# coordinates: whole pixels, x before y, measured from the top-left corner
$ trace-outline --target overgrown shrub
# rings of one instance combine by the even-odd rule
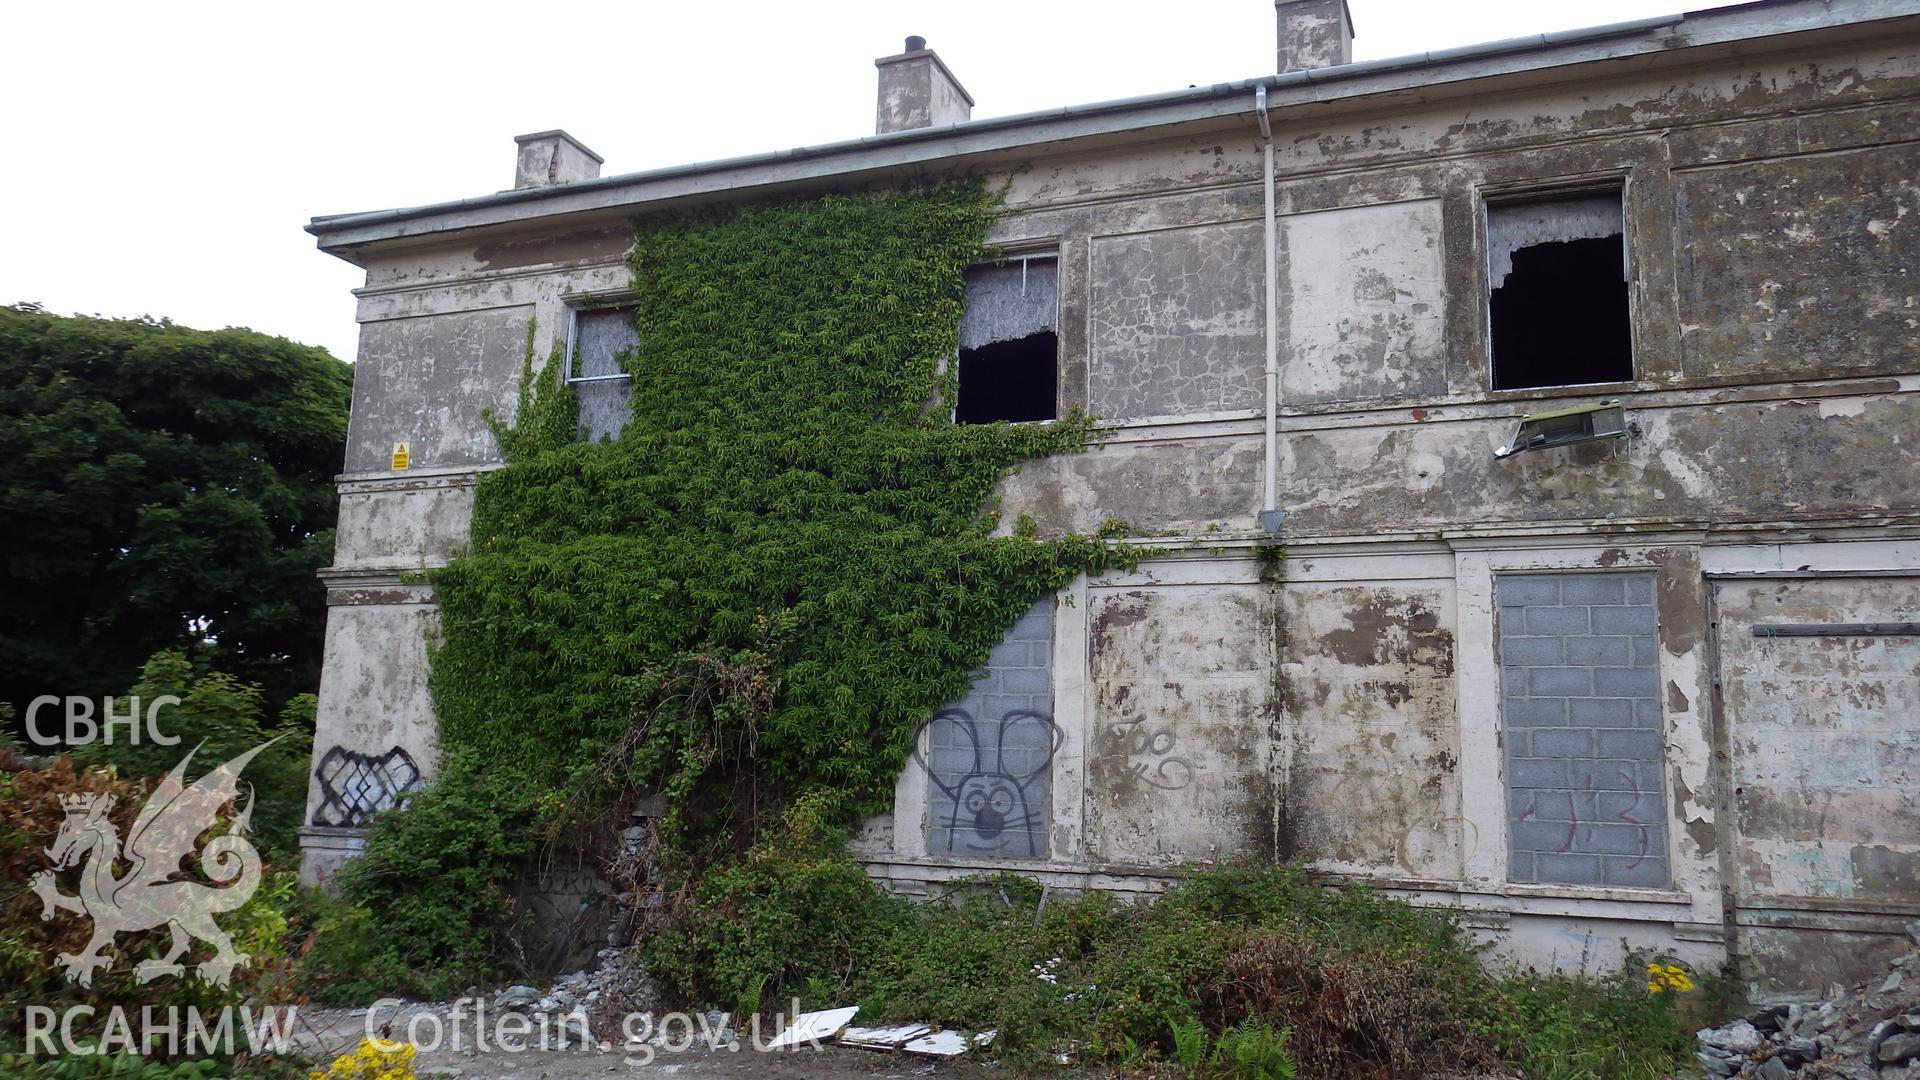
[[[860,865],[845,855],[847,834],[833,823],[834,799],[818,792],[797,800],[784,814],[777,829],[743,856],[729,859],[702,876],[673,920],[645,937],[642,948],[650,973],[682,1000],[722,1002],[744,1013],[755,1012],[787,990],[809,983],[815,995],[841,991],[851,982],[857,964],[887,943],[894,929],[912,924],[909,903],[878,890]]]
[[[479,772],[471,756],[457,753],[442,761],[440,782],[410,799],[406,812],[382,814],[374,820],[365,854],[347,863],[336,879],[342,902],[311,894],[304,902],[316,943],[307,958],[308,988],[328,1000],[358,1001],[393,992],[444,998],[497,972],[522,970],[513,932],[515,912],[505,887],[533,853],[534,796],[515,779]]]
[[[158,778],[170,772],[190,750],[193,754],[192,775],[197,775],[268,741],[273,743],[248,763],[242,780],[256,846],[270,863],[291,869],[299,858],[298,829],[304,818],[313,733],[315,696],[301,693],[288,701],[275,724],[263,717],[263,689],[222,672],[197,670],[182,651],[166,650],[149,657],[129,693],[115,699],[114,714],[121,717],[138,707],[144,724],[138,741],[130,740],[121,731],[112,743],[100,740],[70,748],[70,756],[81,766],[110,766],[123,776]],[[164,695],[181,699],[178,705],[160,709],[153,715],[162,734],[179,740],[178,745],[165,745],[149,738],[144,726],[147,711]]]
[[[233,971],[230,985],[222,988],[186,974],[143,985],[136,979],[135,964],[167,953],[171,935],[163,928],[119,935],[106,950],[110,966],[94,972],[90,987],[71,982],[56,962],[62,953],[81,953],[94,930],[90,919],[65,911],[43,920],[43,903],[30,886],[33,876],[49,869],[45,853],[66,814],[61,799],[79,795],[114,799],[108,817],[124,837],[155,784],[150,778],[121,778],[105,767],[79,770],[64,756],[40,767],[29,766],[6,748],[0,748],[0,880],[9,883],[0,902],[0,1014],[9,1022],[0,1028],[0,1049],[16,1049],[23,1032],[16,1027],[27,1006],[92,1005],[99,1017],[118,1006],[137,1016],[145,1004],[215,1009],[244,1000],[277,1005],[290,1000],[290,925],[285,913],[296,884],[292,872],[269,873],[246,904],[221,916],[219,924],[250,963]],[[94,1076],[89,1059],[73,1059],[79,1063],[43,1063],[32,1076]],[[136,1075],[174,1075],[133,1057],[122,1063]],[[62,893],[76,894],[75,869],[56,874]],[[189,964],[211,951],[198,942],[182,961]],[[182,1066],[181,1076],[193,1075],[191,1066]]]
[[[1630,964],[1617,971],[1593,976],[1552,976],[1523,972],[1501,982],[1501,993],[1513,1010],[1509,1033],[1510,1057],[1533,1080],[1584,1080],[1593,1076],[1628,1080],[1660,1080],[1676,1071],[1675,1062],[1690,1061],[1694,1047],[1693,1030],[1719,1023],[1725,1017],[1715,1009],[1689,1016],[1688,1000],[1667,989],[1647,989],[1644,972]]]
[[[1674,1011],[1673,995],[1648,992],[1637,970],[1603,980],[1491,973],[1482,966],[1481,950],[1450,912],[1414,907],[1364,888],[1319,885],[1298,869],[1229,865],[1194,872],[1151,902],[1132,903],[1103,894],[1046,899],[1033,884],[1006,875],[969,883],[939,903],[917,906],[882,946],[867,950],[854,966],[852,986],[867,1019],[930,1021],[967,1028],[998,1028],[1001,1045],[1020,1058],[1080,1046],[1092,1059],[1121,1064],[1160,1059],[1211,1075],[1284,1076],[1296,1061],[1301,1075],[1324,1077],[1414,1076],[1520,1067],[1530,1076],[1643,1077],[1663,1075],[1687,1057],[1689,1027]],[[843,1004],[829,993],[808,1004]]]
[[[672,930],[646,947],[649,961],[684,1001],[732,1006],[740,996],[772,1002],[795,992],[810,1009],[860,1003],[863,1022],[924,1022],[999,1033],[996,1045],[1018,1061],[1040,1062],[1062,1048],[1108,1064],[1172,1063],[1200,1075],[1241,1077],[1376,1077],[1495,1072],[1518,1066],[1530,1076],[1639,1078],[1663,1075],[1687,1057],[1690,1030],[1669,992],[1649,992],[1638,969],[1601,979],[1499,974],[1483,967],[1482,950],[1449,911],[1414,906],[1363,887],[1327,887],[1296,868],[1233,864],[1192,871],[1156,899],[1134,902],[1105,893],[1053,896],[1028,879],[1006,873],[958,883],[936,902],[914,903],[882,895],[817,818],[801,813],[794,829],[720,874]]]

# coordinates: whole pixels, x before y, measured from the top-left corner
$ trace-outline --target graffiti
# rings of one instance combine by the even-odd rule
[[[1628,771],[1620,770],[1615,773],[1622,782],[1622,789],[1607,789],[1607,794],[1631,794],[1633,802],[1610,816],[1612,821],[1634,827],[1638,848],[1626,865],[1628,869],[1638,868],[1652,853],[1650,823],[1634,816],[1638,811],[1643,794],[1639,788],[1637,778]],[[1554,851],[1560,855],[1582,850],[1591,845],[1594,824],[1603,822],[1581,819],[1577,794],[1584,793],[1593,794],[1597,792],[1592,775],[1584,776],[1580,788],[1555,794],[1553,798],[1565,798],[1567,807],[1566,836]],[[1527,807],[1516,816],[1515,821],[1538,820],[1540,792],[1530,794]],[[1596,811],[1594,820],[1601,815]]]
[[[1460,864],[1471,863],[1478,854],[1480,842],[1479,828],[1471,819],[1455,814],[1442,814],[1425,821],[1416,822],[1404,832],[1396,851],[1398,866],[1412,874],[1428,873],[1437,865],[1446,865],[1443,861],[1448,854],[1457,849]]]
[[[328,827],[362,827],[376,813],[396,806],[421,783],[421,773],[416,763],[404,749],[396,746],[379,756],[355,752],[336,745],[323,754],[314,773],[322,800],[312,816],[312,825]]]
[[[1186,758],[1172,755],[1178,743],[1174,731],[1164,728],[1155,730],[1149,729],[1144,718],[1113,723],[1108,730],[1108,737],[1121,745],[1117,749],[1128,759],[1126,769],[1133,779],[1166,790],[1179,790],[1190,785],[1194,777],[1194,768]]]
[[[984,854],[1020,858],[1044,858],[1047,853],[1047,830],[1050,822],[1051,762],[1064,740],[1064,734],[1048,715],[1028,710],[1012,710],[997,720],[978,719],[963,709],[949,708],[940,711],[923,727],[925,757],[916,744],[915,758],[929,778],[929,852],[953,854]]]

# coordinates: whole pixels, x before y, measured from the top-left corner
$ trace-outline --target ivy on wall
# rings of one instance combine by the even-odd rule
[[[804,792],[830,792],[845,819],[886,808],[916,730],[936,707],[963,694],[994,643],[1035,599],[1125,555],[1098,536],[1037,540],[1026,522],[1003,536],[990,506],[996,484],[1024,460],[1085,448],[1093,429],[1085,415],[1044,426],[956,425],[949,419],[966,266],[979,260],[999,198],[974,183],[878,195],[841,195],[640,227],[631,261],[640,343],[623,362],[632,377],[632,418],[617,440],[581,443],[557,357],[527,370],[517,424],[500,432],[507,465],[479,482],[469,552],[433,577],[444,635],[432,658],[431,685],[450,777],[472,773],[533,800],[538,816],[576,820],[636,795],[669,795],[669,843],[684,872],[750,845],[771,813]],[[374,834],[368,869],[404,827],[405,811]]]

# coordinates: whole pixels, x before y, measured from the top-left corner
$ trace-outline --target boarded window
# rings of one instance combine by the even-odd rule
[[[1046,859],[1051,818],[1051,765],[1062,738],[1052,715],[1052,595],[1037,602],[993,649],[987,666],[965,698],[935,715],[926,732],[928,791],[927,843],[929,853],[1009,859]]]
[[[958,361],[959,389],[954,418],[960,423],[1020,422],[1052,419],[1057,416],[1058,347],[1057,342],[1058,278],[1055,257],[1020,257],[1002,263],[972,267],[967,274],[967,307],[961,323]]]
[[[1656,618],[1652,574],[1578,573],[1543,575],[1502,575],[1497,581],[1500,671],[1508,785],[1510,881],[1596,886],[1666,887],[1669,878],[1663,772],[1663,726],[1658,691]]]
[[[1627,382],[1633,373],[1627,266],[1621,196],[1617,193],[1494,203],[1488,205],[1489,312],[1494,390]]]
[[[636,309],[632,307],[583,309],[573,313],[572,354],[569,378],[579,402],[579,437],[586,442],[618,437],[630,416],[630,388],[633,381],[624,368],[623,358],[638,345]]]

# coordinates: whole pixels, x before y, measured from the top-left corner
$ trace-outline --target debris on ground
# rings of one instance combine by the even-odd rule
[[[929,1033],[930,1027],[924,1024],[906,1024],[887,1027],[849,1027],[842,1032],[838,1040],[841,1045],[865,1049],[890,1051],[900,1049],[908,1043]]]
[[[1726,1024],[1697,1032],[1698,1058],[1708,1077],[1762,1080],[1897,1080],[1920,1080],[1920,948],[1894,959],[1886,974],[1848,989],[1836,983],[1820,1003],[1772,1004]],[[1909,936],[1920,945],[1920,921],[1908,926]]]
[[[818,1043],[831,1041],[848,1027],[859,1010],[858,1006],[845,1007],[799,1014],[789,1026],[778,1033],[768,1045],[768,1049],[783,1049],[796,1047],[804,1043]]]
[[[965,1031],[946,1030],[925,1035],[906,1043],[903,1047],[904,1052],[936,1057],[954,1057],[966,1053],[969,1049],[982,1048],[991,1043],[998,1031],[989,1030],[971,1036]]]

